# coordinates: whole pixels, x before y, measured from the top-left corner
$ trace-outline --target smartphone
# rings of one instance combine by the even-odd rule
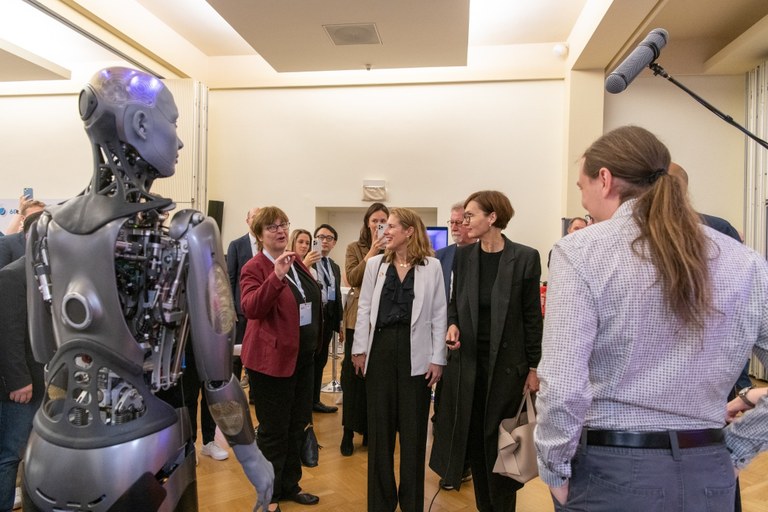
[[[28,199],[33,199],[33,188],[29,187],[23,189],[23,196]]]
[[[321,253],[322,249],[321,242],[319,239],[314,239],[312,243],[312,251],[316,252]]]
[[[377,239],[380,239],[384,237],[384,233],[386,228],[386,225],[384,224],[378,224],[377,227]]]

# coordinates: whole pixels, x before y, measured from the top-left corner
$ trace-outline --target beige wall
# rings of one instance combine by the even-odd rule
[[[635,124],[651,129],[669,148],[673,159],[689,172],[691,198],[698,211],[725,218],[741,231],[744,225],[744,147],[745,137],[740,131],[721,120],[676,86],[664,79],[650,76],[636,79],[625,92],[617,95],[606,95],[605,114],[605,130],[625,124]],[[682,76],[675,78],[720,110],[744,126],[745,112],[744,92],[746,87],[744,76]]]
[[[471,84],[210,91],[208,198],[225,201],[223,235],[224,245],[244,232],[244,212],[252,205],[276,204],[286,210],[294,226],[312,227],[333,212],[344,233],[333,256],[343,260],[343,247],[356,236],[358,226],[343,213],[345,209],[368,207],[361,199],[363,179],[386,179],[390,205],[433,208],[437,225],[448,219],[450,205],[476,189],[497,188],[509,194],[517,213],[506,232],[512,239],[536,247],[544,257],[559,235],[560,217],[585,213],[565,206],[579,204],[578,192],[567,176],[574,168],[564,151],[566,111],[571,131],[583,124],[594,125],[590,108],[569,108],[579,97],[567,98],[562,80]],[[622,124],[641,124],[658,134],[671,148],[673,157],[691,172],[691,194],[698,210],[727,218],[740,230],[743,226],[743,136],[671,84],[659,78],[637,79],[625,93],[605,97],[604,117],[606,130]],[[90,149],[78,115],[76,95],[0,97],[0,141],[0,197],[17,197],[24,186],[33,186],[38,198],[73,196],[88,184],[92,166]],[[681,81],[741,123],[744,117],[744,77],[682,77]]]
[[[450,205],[478,189],[499,189],[508,194],[517,212],[506,233],[516,241],[538,248],[544,257],[559,233],[563,104],[563,85],[561,81],[540,81],[468,84],[225,91],[209,92],[209,198],[225,201],[224,240],[228,241],[243,233],[242,213],[251,205],[276,204],[288,213],[293,227],[315,226],[315,207],[368,207],[361,199],[363,179],[386,179],[389,197],[387,205],[438,208],[437,221],[447,221]],[[351,239],[341,239],[338,246],[343,247]],[[343,251],[336,250],[336,259],[343,258]]]

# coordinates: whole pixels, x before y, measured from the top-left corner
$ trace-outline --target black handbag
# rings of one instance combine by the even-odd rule
[[[319,457],[319,445],[312,424],[309,424],[304,431],[304,440],[301,448],[300,455],[301,463],[307,467],[315,467],[318,465]]]

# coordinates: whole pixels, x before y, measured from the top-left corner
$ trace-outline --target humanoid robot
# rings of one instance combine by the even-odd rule
[[[154,179],[173,175],[179,150],[183,145],[176,134],[177,109],[170,91],[155,76],[128,68],[108,68],[96,73],[80,94],[79,109],[94,152],[94,173],[89,186],[80,195],[59,206],[48,208],[32,231],[27,244],[28,314],[35,359],[46,364],[46,393],[26,450],[23,501],[25,511],[148,511],[197,510],[196,461],[186,409],[176,409],[154,394],[175,385],[183,372],[185,343],[190,340],[212,415],[257,491],[255,510],[266,509],[272,495],[273,470],[256,445],[247,399],[232,372],[231,360],[235,314],[217,226],[213,220],[194,210],[181,210],[164,226],[174,203],[148,192]]]

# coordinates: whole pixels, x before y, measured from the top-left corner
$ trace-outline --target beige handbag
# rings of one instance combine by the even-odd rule
[[[536,422],[536,413],[530,391],[528,391],[521,402],[516,417],[504,419],[499,426],[498,447],[498,453],[493,472],[509,477],[521,483],[525,483],[539,475],[538,471],[536,451],[534,444],[534,430]],[[525,404],[526,411],[522,412]]]

